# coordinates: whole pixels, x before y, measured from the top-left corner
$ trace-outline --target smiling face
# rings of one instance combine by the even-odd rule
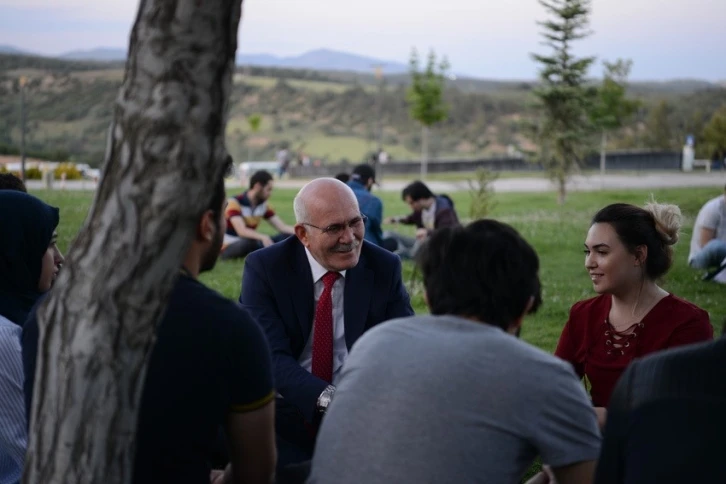
[[[585,266],[592,281],[594,289],[598,294],[616,294],[629,290],[632,285],[638,283],[643,276],[642,265],[642,258],[630,252],[626,246],[622,243],[612,225],[605,223],[597,223],[590,226],[585,243]]]
[[[335,183],[328,183],[321,180],[317,187],[305,194],[307,219],[299,222],[295,227],[296,236],[310,252],[316,261],[329,271],[342,271],[355,267],[358,262],[365,233],[365,224],[362,219],[357,201],[351,190],[343,184],[334,179]]]

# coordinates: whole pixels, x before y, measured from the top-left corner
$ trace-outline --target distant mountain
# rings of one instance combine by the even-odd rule
[[[89,50],[81,50],[73,51],[57,56],[62,59],[76,60],[97,61],[102,61],[106,62],[115,61],[126,61],[126,52],[124,49],[116,48],[102,48],[96,48]]]
[[[402,63],[389,61],[343,52],[326,49],[319,49],[304,53],[298,56],[281,57],[265,54],[238,54],[236,60],[238,65],[251,65],[255,66],[321,70],[326,71],[349,71],[371,73],[376,65],[382,65],[386,74],[393,74],[407,72],[408,66]]]
[[[0,45],[0,53],[6,54],[21,55],[34,55],[30,53],[22,50],[10,45]]]
[[[263,53],[255,54],[237,53],[236,64],[253,66],[319,70],[326,71],[347,71],[371,73],[376,65],[382,65],[386,74],[395,74],[407,72],[408,68],[406,64],[378,59],[370,57],[327,49],[318,49],[295,56],[283,57]],[[92,61],[122,61],[126,59],[126,51],[118,48],[96,48],[88,50],[79,50],[66,53],[57,57],[62,59]]]

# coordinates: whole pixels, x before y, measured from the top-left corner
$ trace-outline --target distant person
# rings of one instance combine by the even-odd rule
[[[308,483],[468,483],[472,482],[517,483],[538,455],[551,466],[559,484],[591,483],[600,446],[600,435],[594,413],[584,389],[569,364],[518,339],[524,318],[541,304],[538,256],[532,247],[510,226],[491,220],[480,220],[466,227],[445,228],[435,232],[417,255],[431,314],[391,320],[368,331],[357,341],[343,368],[339,385],[319,432]]]
[[[392,251],[397,248],[397,242],[393,239],[384,239],[381,226],[383,219],[383,204],[380,198],[371,193],[372,188],[376,181],[376,172],[369,164],[359,164],[353,170],[348,185],[353,191],[357,199],[362,214],[366,215],[365,240],[369,242]]]
[[[610,402],[604,440],[596,474],[596,484],[669,484],[726,482],[726,471],[723,464],[723,441],[726,431],[726,338],[722,337],[716,341],[679,348],[643,358],[632,363],[618,382]]]
[[[225,196],[224,182],[220,179],[215,186],[213,198],[198,220],[191,243],[183,260],[165,312],[156,330],[156,340],[151,352],[141,396],[135,443],[134,471],[131,481],[135,484],[176,483],[268,483],[272,481],[275,465],[274,428],[274,395],[269,347],[261,330],[248,314],[231,301],[203,285],[198,279],[199,274],[213,268],[221,247],[225,224],[224,214]],[[25,327],[22,340],[26,379],[26,405],[31,408],[38,344],[38,323],[36,315],[32,314]],[[219,450],[219,433],[223,428],[230,463],[225,471],[212,471],[210,462]]]
[[[334,178],[318,178],[305,185],[296,196],[293,204],[296,220],[295,230],[296,236],[251,254],[246,258],[239,303],[263,327],[272,350],[276,388],[280,396],[277,400],[276,425],[280,468],[311,459],[316,429],[335,391],[339,374],[351,347],[361,335],[371,328],[387,320],[413,314],[408,294],[402,282],[402,270],[399,258],[373,244],[363,243],[365,223],[352,189]]]
[[[598,296],[574,304],[559,340],[555,355],[572,364],[577,374],[589,382],[592,401],[602,424],[605,420],[607,407],[614,387],[618,379],[633,360],[651,353],[678,346],[711,340],[713,332],[708,313],[690,302],[681,299],[659,287],[657,281],[669,271],[673,261],[673,245],[678,241],[681,217],[678,206],[650,203],[643,208],[617,202],[595,213],[584,244],[585,266]]]
[[[285,148],[280,149],[277,154],[278,172],[278,178],[282,179],[289,167],[291,161],[289,151]]]
[[[414,238],[388,231],[383,237],[396,239],[397,245],[396,253],[405,258],[414,258],[421,244],[435,231],[442,228],[459,226],[460,222],[452,200],[447,194],[435,195],[422,181],[414,181],[402,190],[402,198],[411,208],[413,212],[407,216],[389,217],[384,221],[388,223],[396,223],[412,225],[416,225],[416,233]]]
[[[283,222],[268,203],[274,187],[274,181],[272,176],[269,172],[262,170],[254,173],[250,179],[249,190],[235,197],[229,199],[225,213],[226,221],[226,230],[221,258],[226,259],[242,258],[254,251],[285,239],[294,233],[294,228]],[[276,235],[272,236],[258,232],[258,226],[263,219],[280,232]]]
[[[22,474],[27,443],[27,432],[23,391],[24,374],[20,340],[22,328],[34,304],[50,289],[58,273],[57,265],[62,262],[55,259],[54,240],[56,228],[59,222],[59,209],[46,204],[34,196],[15,190],[1,190],[0,195],[0,483],[7,484],[19,482]]]
[[[24,183],[21,179],[14,175],[10,173],[0,173],[0,190],[12,190],[27,193],[27,189]]]
[[[691,267],[709,271],[704,278],[708,280],[712,279],[721,283],[726,283],[726,185],[723,194],[710,200],[700,209],[694,225],[688,262]]]
[[[334,178],[342,182],[347,184],[350,179],[350,175],[348,173],[342,172],[337,174],[336,174]]]

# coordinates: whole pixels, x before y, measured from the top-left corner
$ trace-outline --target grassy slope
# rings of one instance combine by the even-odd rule
[[[523,339],[548,351],[553,350],[570,306],[576,301],[594,295],[583,266],[582,243],[592,215],[596,210],[609,203],[619,201],[641,204],[648,198],[650,191],[604,191],[587,193],[572,193],[565,207],[556,206],[554,195],[549,193],[530,194],[504,193],[496,195],[497,204],[491,216],[514,225],[536,249],[541,259],[541,278],[543,282],[545,303],[539,313],[526,321],[523,332]],[[663,282],[665,288],[709,311],[712,322],[719,331],[726,316],[726,304],[724,300],[725,286],[700,281],[700,273],[687,268],[686,260],[693,220],[703,201],[717,195],[718,189],[689,189],[654,190],[658,200],[676,203],[681,207],[686,217],[681,243],[676,246],[676,258],[674,266]],[[91,201],[90,192],[36,192],[40,197],[61,208],[60,245],[65,251],[82,223]],[[228,297],[236,298],[239,294],[243,261],[220,261],[213,271],[203,276],[205,282]],[[292,221],[292,201],[295,191],[279,189],[273,194],[273,205],[284,220]],[[418,312],[425,312],[420,283],[411,277],[413,266],[407,262],[404,267],[406,281],[410,288],[414,306]],[[405,213],[406,208],[396,193],[381,193],[388,214]],[[466,191],[452,194],[462,217],[468,215],[469,200]],[[270,230],[264,224],[262,230]]]

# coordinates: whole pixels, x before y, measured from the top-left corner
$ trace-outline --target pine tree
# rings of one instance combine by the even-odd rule
[[[565,202],[567,180],[578,167],[591,142],[592,126],[588,117],[595,93],[595,89],[586,85],[586,75],[595,57],[576,58],[572,52],[573,42],[589,36],[588,19],[590,11],[589,0],[539,0],[550,15],[550,20],[538,23],[543,27],[543,44],[553,49],[550,55],[532,54],[533,59],[540,64],[540,84],[534,91],[538,104],[539,119],[537,125],[532,127],[531,134],[539,149],[536,158],[542,164],[549,175],[558,184],[558,196],[560,204]]]

